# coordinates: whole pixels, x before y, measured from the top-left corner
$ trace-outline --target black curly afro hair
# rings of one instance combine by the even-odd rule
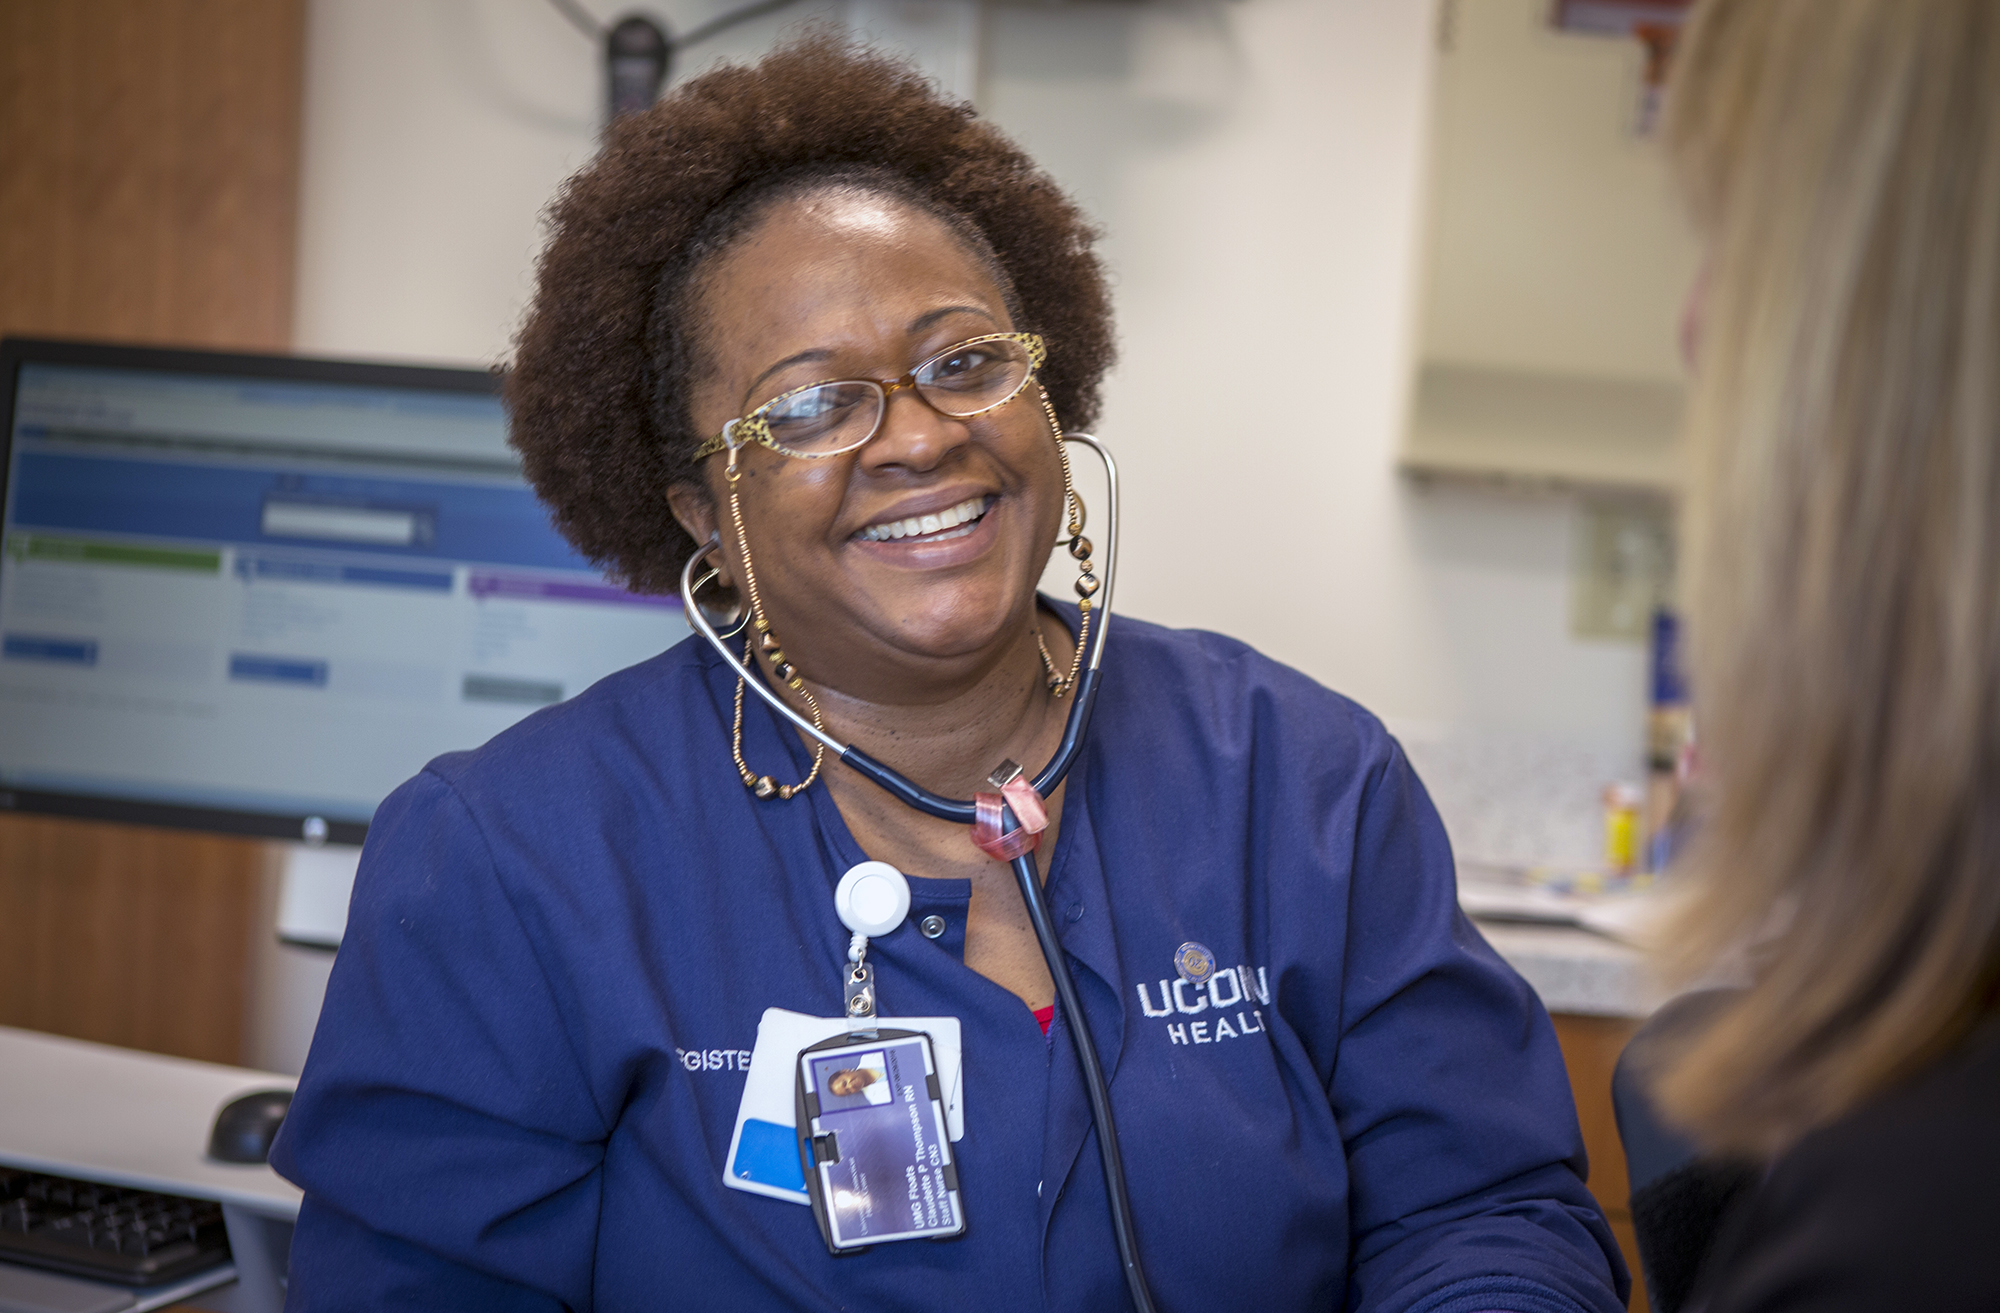
[[[1027,156],[967,105],[948,102],[912,67],[821,32],[782,47],[752,67],[726,66],[686,82],[649,111],[620,120],[594,161],[568,181],[550,210],[551,239],[540,261],[536,294],[505,381],[513,442],[534,487],[575,549],[639,592],[671,592],[694,545],[667,508],[670,487],[701,482],[692,454],[704,436],[693,431],[685,400],[703,364],[693,308],[699,270],[780,200],[824,187],[859,188],[894,195],[943,219],[997,275],[1021,330],[1042,333],[1051,352],[1040,378],[1063,424],[1085,429],[1096,421],[1100,380],[1114,358],[1109,293],[1093,245],[1097,229]]]

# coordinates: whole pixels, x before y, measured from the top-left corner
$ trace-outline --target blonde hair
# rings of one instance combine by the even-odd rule
[[[1701,831],[1687,864],[1690,899],[1670,934],[1669,971],[1685,980],[1751,942],[1753,984],[1707,1024],[1656,1053],[1655,1088],[1666,1112],[1715,1148],[1772,1154],[1936,1058],[1995,1006],[2000,974],[2000,148],[2000,0],[1703,0],[1682,43],[1670,104],[1668,149],[1710,247],[1710,270],[1690,425],[1690,670],[1701,739]]]

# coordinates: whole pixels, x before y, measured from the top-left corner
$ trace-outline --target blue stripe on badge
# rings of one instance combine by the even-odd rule
[[[740,1179],[805,1194],[806,1187],[799,1155],[798,1142],[793,1128],[757,1119],[746,1119],[743,1124],[731,1170]]]

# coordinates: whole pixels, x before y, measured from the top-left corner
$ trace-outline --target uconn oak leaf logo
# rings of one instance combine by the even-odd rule
[[[1181,944],[1172,957],[1177,979],[1159,979],[1157,1001],[1145,981],[1135,986],[1143,1016],[1165,1020],[1167,1035],[1173,1044],[1205,1044],[1225,1041],[1265,1032],[1262,1009],[1272,1004],[1266,968],[1241,965],[1220,968],[1213,953],[1199,942]]]

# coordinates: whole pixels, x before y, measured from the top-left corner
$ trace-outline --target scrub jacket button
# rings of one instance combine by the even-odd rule
[[[1067,911],[1067,920],[1071,923],[1075,923],[1081,919],[1084,913],[1084,907],[1081,901],[1071,904]]]
[[[945,920],[940,916],[933,914],[923,918],[918,927],[925,938],[935,940],[943,936],[947,928]]]

